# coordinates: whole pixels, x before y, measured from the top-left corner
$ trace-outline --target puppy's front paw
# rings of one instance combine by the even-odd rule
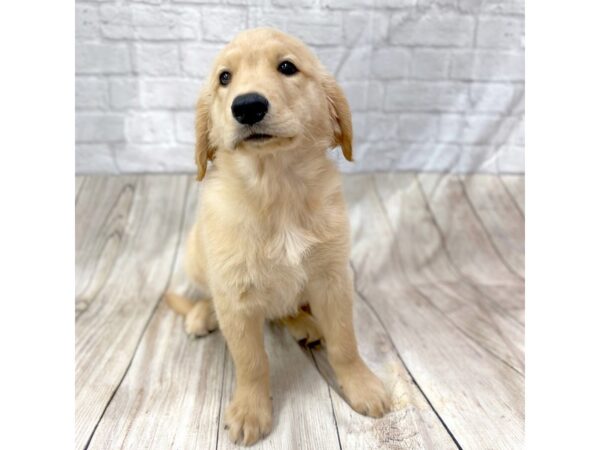
[[[382,417],[390,408],[390,396],[380,379],[375,376],[366,366],[362,365],[357,369],[350,370],[340,378],[340,384],[343,392],[352,408],[359,413],[365,415],[372,417]]]
[[[206,335],[217,328],[218,328],[218,325],[215,312],[211,301],[198,301],[188,313],[186,313],[184,326],[187,334],[192,337],[200,337]]]
[[[242,397],[235,396],[229,405],[225,414],[225,424],[230,440],[235,443],[247,446],[252,445],[270,433],[272,425],[272,402],[268,396],[263,396],[250,395]]]

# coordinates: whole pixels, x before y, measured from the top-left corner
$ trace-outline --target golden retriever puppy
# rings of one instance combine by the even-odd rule
[[[262,28],[242,32],[219,54],[197,104],[196,133],[196,159],[199,180],[204,180],[199,216],[189,236],[186,253],[186,270],[191,279],[209,291],[211,299],[195,303],[174,294],[167,295],[167,301],[177,311],[186,314],[185,329],[191,335],[203,335],[219,326],[236,366],[236,390],[224,416],[229,436],[233,442],[250,445],[271,431],[272,419],[268,358],[263,343],[264,320],[282,319],[296,338],[311,341],[323,338],[328,358],[347,401],[359,413],[375,417],[381,417],[389,408],[389,397],[382,383],[365,364],[358,352],[353,326],[353,287],[349,265],[350,243],[349,225],[338,170],[327,156],[327,150],[340,145],[346,160],[352,160],[352,128],[350,110],[342,90],[309,49],[300,41],[274,29]],[[213,167],[206,171],[209,159]]]

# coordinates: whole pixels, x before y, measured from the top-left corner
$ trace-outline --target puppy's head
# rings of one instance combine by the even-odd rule
[[[219,151],[250,152],[258,155],[289,150],[321,149],[340,145],[346,159],[352,161],[352,126],[349,106],[341,89],[334,79],[323,67],[311,51],[299,40],[273,29],[261,28],[243,32],[224,48],[218,56],[197,104],[196,121],[196,161],[199,181],[204,177],[208,160],[213,160]]]

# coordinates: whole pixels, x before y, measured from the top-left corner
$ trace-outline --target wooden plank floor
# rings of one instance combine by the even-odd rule
[[[393,394],[393,411],[379,421],[358,415],[345,403],[334,380],[324,350],[304,350],[283,329],[273,324],[266,328],[266,347],[270,357],[274,415],[274,432],[254,447],[261,449],[519,449],[524,444],[524,178],[519,176],[384,173],[344,176],[344,187],[353,233],[352,267],[355,279],[355,324],[361,353]],[[159,300],[167,289],[195,295],[182,271],[182,252],[186,234],[195,217],[198,186],[192,176],[178,175],[144,176],[96,176],[76,177],[76,449],[201,449],[234,448],[223,431],[223,413],[234,386],[234,367],[219,331],[195,341],[185,336],[182,321]]]

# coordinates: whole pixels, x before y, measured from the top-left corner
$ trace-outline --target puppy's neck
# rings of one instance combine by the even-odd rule
[[[250,201],[258,202],[262,208],[293,207],[293,203],[303,204],[315,196],[322,197],[328,190],[326,186],[330,186],[338,180],[336,168],[332,161],[327,158],[326,151],[304,151],[297,149],[261,155],[247,152],[224,152],[217,160],[217,167],[222,176],[226,177],[237,184]]]

